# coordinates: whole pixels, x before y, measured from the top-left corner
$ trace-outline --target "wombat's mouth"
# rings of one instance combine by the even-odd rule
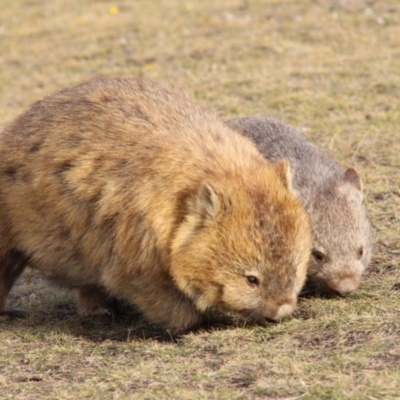
[[[277,324],[280,322],[269,318],[265,317],[261,319],[246,319],[244,322],[248,325],[260,326],[265,327],[271,325]]]
[[[258,325],[265,326],[278,323],[278,321],[277,321],[272,318],[267,317],[263,315],[258,311],[254,310],[242,310],[239,314],[241,320],[247,325]]]

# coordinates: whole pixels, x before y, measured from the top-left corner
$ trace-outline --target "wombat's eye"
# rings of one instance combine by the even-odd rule
[[[315,250],[313,250],[312,253],[312,255],[316,261],[321,262],[325,260],[325,256],[322,252]]]
[[[247,280],[250,285],[254,286],[259,284],[259,280],[256,277],[252,276],[246,276]]]
[[[361,259],[363,257],[364,253],[363,247],[361,246],[358,250],[358,258]]]

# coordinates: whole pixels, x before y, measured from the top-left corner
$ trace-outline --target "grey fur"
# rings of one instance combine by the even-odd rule
[[[363,189],[361,179],[353,168],[348,168],[345,173],[338,164],[327,154],[308,142],[301,134],[282,121],[265,116],[261,117],[238,118],[227,121],[229,127],[250,138],[257,146],[260,151],[269,161],[276,162],[284,158],[289,161],[293,171],[293,184],[302,199],[309,216],[312,230],[313,252],[308,270],[309,282],[308,287],[324,293],[338,293],[343,296],[351,294],[359,285],[361,276],[371,260],[373,238],[372,231],[363,202]],[[316,259],[323,256],[322,260]]]

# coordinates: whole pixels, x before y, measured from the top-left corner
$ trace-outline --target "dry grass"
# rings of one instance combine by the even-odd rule
[[[176,0],[132,1],[70,0],[20,0],[0,3],[0,126],[10,121],[32,102],[57,89],[77,83],[93,76],[141,76],[155,80],[172,82],[221,114],[224,118],[265,113],[285,119],[345,165],[355,165],[364,179],[370,216],[376,229],[377,244],[373,262],[360,290],[353,297],[343,300],[303,299],[294,319],[267,328],[234,326],[222,323],[219,330],[188,335],[175,344],[161,331],[145,323],[134,311],[128,310],[114,322],[107,318],[82,319],[76,316],[73,294],[47,288],[37,275],[28,271],[14,289],[10,301],[12,305],[32,312],[27,320],[0,323],[0,396],[4,399],[76,399],[88,398],[111,399],[239,399],[262,398],[285,399],[400,399],[400,211],[400,6],[397,0],[307,0],[301,1],[263,0],[181,1]],[[110,11],[112,5],[119,8],[115,16]]]

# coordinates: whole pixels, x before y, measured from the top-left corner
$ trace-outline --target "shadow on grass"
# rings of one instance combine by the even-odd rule
[[[168,331],[152,324],[148,323],[140,312],[128,305],[120,303],[117,307],[113,316],[109,315],[104,315],[85,317],[81,317],[77,314],[76,309],[73,304],[62,304],[54,305],[45,311],[30,311],[25,318],[17,318],[1,323],[4,329],[16,330],[20,329],[39,336],[46,335],[53,331],[64,333],[85,339],[92,342],[99,343],[108,341],[115,342],[146,341],[156,341],[162,343],[176,343],[187,334],[191,333],[195,334],[207,331],[224,330],[235,327],[231,320],[220,317],[213,318],[201,326],[188,331],[181,335],[172,336]]]

